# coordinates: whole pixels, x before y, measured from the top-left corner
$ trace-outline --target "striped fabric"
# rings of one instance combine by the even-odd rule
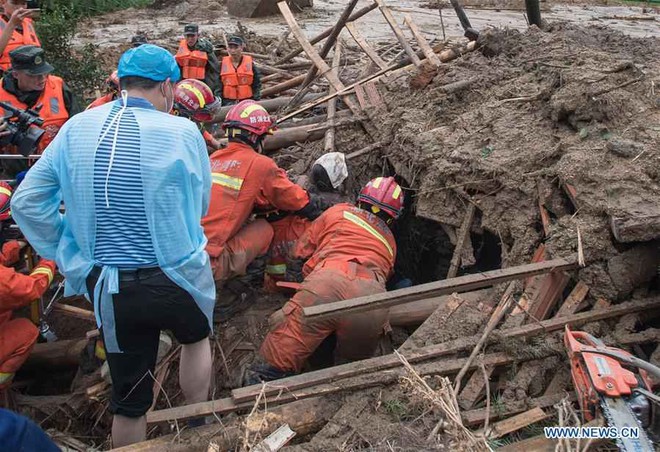
[[[125,109],[119,121],[119,131],[116,131],[117,123],[115,117],[122,111],[118,102],[105,122],[101,135],[102,139],[96,152],[94,164],[94,200],[97,217],[94,258],[98,264],[116,266],[120,268],[154,267],[158,265],[145,210],[144,190],[140,164],[141,155],[140,146],[140,129],[133,113],[130,108]],[[111,168],[108,176],[112,148],[115,132],[117,141]],[[143,103],[135,99],[130,99],[129,105],[136,103]],[[139,107],[147,108],[151,104],[145,103]]]

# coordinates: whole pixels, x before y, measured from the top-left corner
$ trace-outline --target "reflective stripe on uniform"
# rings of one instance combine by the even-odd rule
[[[221,186],[238,191],[240,190],[244,181],[243,179],[232,177],[222,173],[212,173],[212,182]]]
[[[10,196],[11,198],[12,192],[8,188],[0,186],[0,194],[5,194],[3,195]]]
[[[51,283],[54,277],[53,271],[49,268],[45,267],[39,267],[37,268],[31,272],[30,276],[41,274],[44,274],[48,276],[49,283],[50,281]]]
[[[11,381],[14,375],[14,373],[8,373],[0,372],[0,384],[5,384]]]
[[[274,265],[266,265],[265,272],[269,274],[276,275],[282,275],[286,274],[286,264],[278,264]]]
[[[267,115],[267,112],[264,107],[258,104],[254,104],[247,106],[241,113],[240,118],[247,118],[252,112],[257,111],[262,111],[266,113]]]
[[[379,188],[380,185],[383,179],[382,177],[376,177],[372,182],[372,186],[375,188]]]
[[[392,194],[393,199],[398,199],[400,194],[401,194],[401,187],[398,185],[397,185],[394,190]]]
[[[364,220],[351,212],[345,211],[343,213],[344,218],[361,227],[367,231],[375,237],[385,245],[388,250],[390,255],[393,256],[393,252],[392,248],[386,239],[374,228]]]

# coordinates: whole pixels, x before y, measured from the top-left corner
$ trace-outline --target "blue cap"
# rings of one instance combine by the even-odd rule
[[[151,44],[143,44],[141,46],[129,49],[121,56],[118,67],[118,76],[120,79],[127,76],[136,76],[158,81],[163,81],[170,77],[171,82],[176,82],[180,80],[181,76],[180,70],[173,55],[164,48]]]

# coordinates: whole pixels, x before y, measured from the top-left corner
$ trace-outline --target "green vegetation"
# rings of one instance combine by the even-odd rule
[[[154,0],[42,0],[41,4],[43,9],[50,11],[55,11],[64,9],[77,16],[90,16],[133,7],[143,7],[152,4]]]

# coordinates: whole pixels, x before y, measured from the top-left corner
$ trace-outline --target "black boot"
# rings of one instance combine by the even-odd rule
[[[214,310],[214,322],[224,322],[253,305],[256,299],[257,293],[255,289],[239,278],[234,278],[227,281],[222,289],[218,292],[216,304]]]

